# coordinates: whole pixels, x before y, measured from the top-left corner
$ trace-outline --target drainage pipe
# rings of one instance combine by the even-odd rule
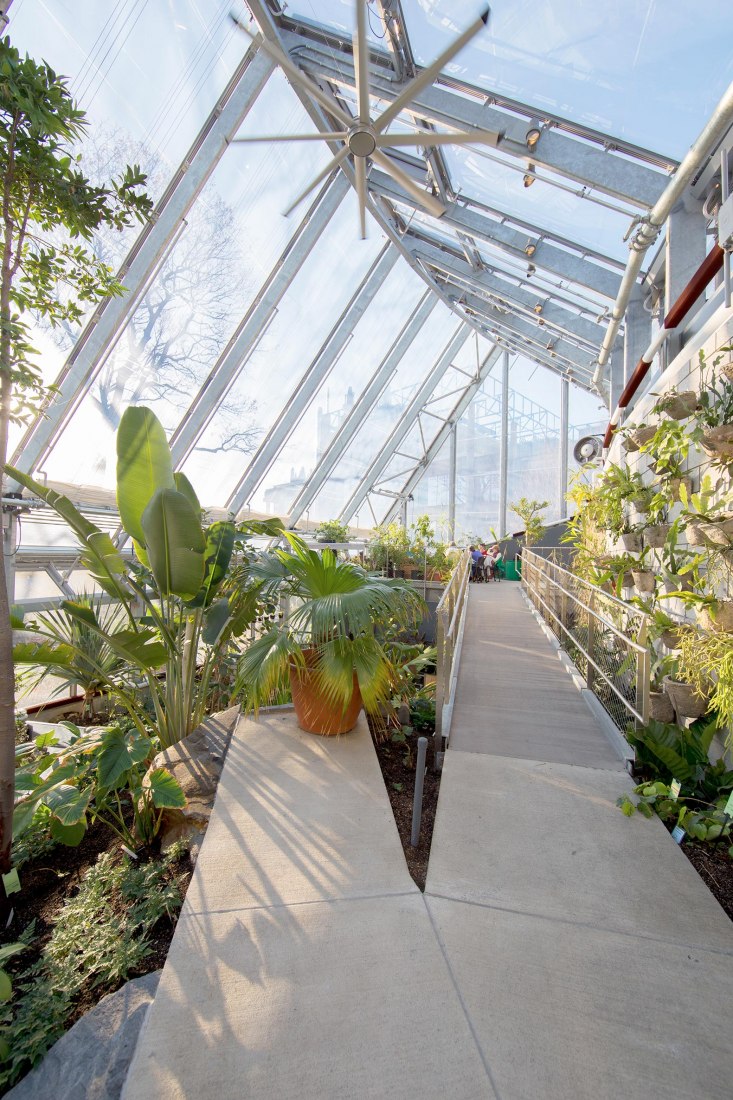
[[[670,333],[677,328],[709,283],[722,268],[725,254],[724,250],[716,243],[672,306],[651,343],[643,354],[624,388],[606,430],[603,443],[604,451],[609,448],[613,434],[620,421],[623,411],[630,403],[651,366],[655,355]]]
[[[733,83],[731,83],[715,109],[710,119],[676,170],[662,194],[650,211],[639,222],[629,242],[630,254],[599,355],[592,381],[594,388],[600,389],[603,370],[613,346],[646,252],[657,239],[659,232],[711,148],[719,142],[733,121]]]

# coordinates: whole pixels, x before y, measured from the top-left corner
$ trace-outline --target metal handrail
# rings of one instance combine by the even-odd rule
[[[595,586],[525,548],[523,552],[522,583],[530,598],[566,651],[573,649],[576,654],[575,664],[585,675],[586,683],[621,730],[626,727],[607,705],[609,690],[638,725],[646,725],[649,718],[650,658],[647,642],[648,616]],[[623,609],[625,620],[636,624],[635,639],[628,636],[628,624],[624,629],[592,606],[599,598]],[[610,670],[601,665],[597,637],[600,629],[612,634],[618,651],[614,665]],[[617,681],[634,666],[634,700],[618,688]],[[574,592],[564,577],[571,578],[573,586],[580,584],[585,590],[583,600]],[[587,620],[585,641],[576,628],[577,618]],[[585,657],[585,670],[578,664],[577,653]],[[607,648],[603,651],[607,659],[611,658]]]
[[[448,736],[457,679],[457,658],[467,603],[466,597],[471,566],[471,553],[467,550],[462,553],[436,609],[436,637],[437,653],[436,686],[436,719],[434,741],[434,759],[436,767],[440,767],[442,757],[443,737]]]

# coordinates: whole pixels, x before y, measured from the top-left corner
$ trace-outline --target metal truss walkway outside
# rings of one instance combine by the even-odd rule
[[[711,1099],[728,1095],[731,1069],[729,1009],[733,987],[733,934],[727,919],[659,821],[624,819],[614,801],[630,784],[525,605],[517,584],[472,588],[452,736],[445,762],[426,893],[421,896],[407,869],[366,721],[344,738],[316,738],[301,732],[287,710],[239,720],[223,770],[214,810],[164,970],[123,1093],[123,1100],[233,1100],[242,1097],[270,1100],[590,1100]]]

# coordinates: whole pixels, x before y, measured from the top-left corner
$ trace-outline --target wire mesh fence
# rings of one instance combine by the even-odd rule
[[[541,551],[554,548],[524,548],[522,555],[522,582],[529,598],[617,727],[623,731],[631,721],[644,724],[648,719],[649,695],[649,655],[646,643],[647,615],[582,579]]]

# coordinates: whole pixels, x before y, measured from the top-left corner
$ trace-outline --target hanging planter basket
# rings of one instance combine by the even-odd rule
[[[644,532],[644,545],[650,548],[658,549],[663,547],[670,529],[670,524],[659,524],[648,527]]]
[[[649,571],[632,571],[633,582],[635,587],[638,592],[647,594],[653,592],[655,587],[656,578],[655,574]]]
[[[642,514],[646,514],[649,510],[651,506],[651,497],[648,495],[640,495],[629,499],[636,511]]]
[[[685,526],[684,529],[688,545],[698,547],[707,545],[701,523],[696,521],[688,521]]]
[[[693,591],[693,584],[690,578],[686,575],[675,575],[673,576],[667,576],[662,583],[662,588],[665,594],[669,594],[673,592],[682,591]]]
[[[649,698],[649,715],[650,719],[661,722],[668,723],[674,721],[674,709],[671,701],[668,695],[662,691],[650,691]]]
[[[698,394],[694,391],[684,391],[679,393],[666,395],[657,403],[658,409],[674,420],[679,421],[687,418],[694,413],[698,403]]]
[[[620,539],[621,544],[626,552],[631,553],[639,553],[642,548],[642,536],[640,532],[628,532],[621,534]]]
[[[655,434],[657,430],[656,426],[642,426],[632,431],[631,436],[638,449],[645,445]]]
[[[664,690],[670,700],[678,718],[686,718],[697,719],[707,712],[709,700],[707,696],[699,696],[690,684],[674,680],[670,677],[664,677]]]
[[[720,600],[712,607],[704,607],[700,609],[697,615],[698,624],[706,631],[716,633],[733,632],[733,600]]]
[[[733,357],[719,367],[720,373],[724,375],[729,381],[733,381]]]
[[[660,635],[660,639],[666,648],[673,650],[680,648],[680,632],[679,628],[669,628]]]
[[[713,460],[723,463],[733,462],[733,424],[723,424],[708,430],[702,437],[701,444],[703,451]]]

